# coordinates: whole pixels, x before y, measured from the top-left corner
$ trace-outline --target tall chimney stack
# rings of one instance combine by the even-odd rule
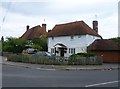
[[[93,22],[93,30],[95,30],[98,34],[98,21],[96,20],[94,21]]]
[[[44,33],[46,33],[46,24],[42,24],[42,28]]]
[[[27,25],[26,28],[26,30],[29,30],[29,25]]]

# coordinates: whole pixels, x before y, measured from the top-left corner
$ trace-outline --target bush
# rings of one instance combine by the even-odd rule
[[[31,56],[31,54],[26,53],[22,53],[18,55],[25,56]]]
[[[79,55],[83,57],[88,57],[95,56],[95,54],[93,53],[77,53],[77,55]]]
[[[69,57],[71,59],[77,59],[79,57],[94,57],[96,55],[93,53],[76,53],[78,54],[74,54]]]
[[[70,61],[69,59],[68,64],[73,65],[94,65],[97,64],[95,65],[102,64],[102,59],[97,57],[96,57],[94,53],[76,53],[78,54],[74,54],[69,57]]]

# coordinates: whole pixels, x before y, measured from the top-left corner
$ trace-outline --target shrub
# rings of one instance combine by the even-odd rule
[[[93,65],[98,64],[96,65],[101,64],[102,64],[102,59],[97,57],[96,57],[94,53],[76,53],[78,54],[74,54],[69,57],[70,61],[69,59],[68,64],[73,65],[80,65],[78,64],[83,65]]]
[[[26,53],[22,53],[18,55],[25,56],[31,56],[31,54]]]
[[[93,53],[78,53],[76,54],[84,57],[88,57],[95,56],[95,54]]]

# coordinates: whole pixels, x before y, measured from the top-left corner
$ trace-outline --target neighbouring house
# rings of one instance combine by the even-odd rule
[[[78,21],[69,23],[64,24],[60,24],[56,25],[55,26],[48,34],[48,52],[50,52],[56,54],[57,56],[68,57],[73,54],[83,52],[87,52],[87,46],[88,46],[97,39],[101,39],[102,38],[98,33],[98,21],[93,21],[93,29],[87,25],[84,21]]]
[[[46,29],[46,24],[42,24],[42,28],[40,25],[30,28],[28,24],[26,27],[26,32],[19,38],[24,39],[25,39],[29,40],[33,38],[37,38],[41,36],[42,35],[43,35],[47,34]]]
[[[116,62],[120,62],[120,45],[118,44],[119,43],[112,40],[108,39],[98,39],[96,40],[91,44],[88,46],[88,52],[94,52],[97,56],[101,56],[103,58],[103,62],[112,62],[112,63]]]

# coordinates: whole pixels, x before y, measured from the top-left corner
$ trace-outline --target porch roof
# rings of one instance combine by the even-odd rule
[[[64,48],[66,48],[68,47],[63,44],[59,43],[57,43],[57,44],[52,47]]]

